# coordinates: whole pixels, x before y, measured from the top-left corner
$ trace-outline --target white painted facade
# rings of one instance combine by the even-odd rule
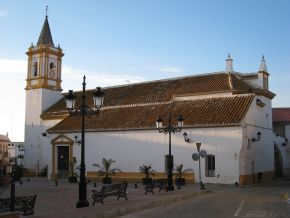
[[[139,166],[146,164],[152,164],[152,168],[159,172],[165,172],[165,156],[168,152],[169,147],[168,142],[168,135],[162,134],[157,130],[137,131],[105,132],[94,133],[90,132],[86,133],[86,167],[87,171],[98,171],[93,167],[93,163],[101,163],[102,158],[111,158],[117,161],[113,166],[119,168],[125,172],[138,172]],[[242,130],[240,127],[218,127],[216,128],[184,129],[189,135],[190,138],[194,138],[197,142],[202,142],[202,149],[205,149],[210,154],[216,155],[216,174],[220,174],[219,179],[204,176],[204,172],[205,164],[204,160],[201,161],[203,180],[207,182],[233,183],[239,180],[239,163],[238,156],[242,142],[241,136]],[[172,135],[172,153],[174,157],[174,163],[179,164],[183,163],[185,168],[190,168],[194,169],[197,182],[198,180],[198,164],[192,160],[192,153],[196,152],[196,147],[195,143],[185,143],[182,133]],[[46,143],[43,147],[46,153],[51,153],[51,141],[59,135],[57,134],[50,134],[47,139]],[[73,146],[73,155],[80,164],[80,146],[75,143]],[[80,135],[74,133],[64,134],[73,141],[75,135]],[[232,160],[232,165],[224,161],[230,157]],[[51,166],[51,160],[49,160],[48,165]],[[68,144],[58,144],[64,146]]]
[[[185,168],[190,168],[194,169],[195,175],[195,181],[199,181],[199,173],[198,162],[192,161],[192,153],[197,153],[195,142],[202,142],[202,147],[207,153],[215,156],[215,173],[214,177],[205,177],[205,159],[201,159],[201,177],[203,182],[212,183],[225,183],[232,184],[239,181],[239,175],[246,175],[254,173],[273,171],[274,163],[273,150],[271,122],[271,101],[264,97],[259,96],[255,98],[250,107],[247,114],[242,122],[241,126],[226,127],[196,128],[184,129],[187,133],[192,143],[185,143],[182,133],[172,135],[172,153],[174,157],[174,163],[179,164],[183,163]],[[157,130],[150,130],[110,132],[87,132],[85,141],[86,143],[86,167],[87,171],[96,171],[97,169],[93,167],[93,163],[101,163],[102,158],[111,158],[117,161],[113,166],[119,168],[125,172],[138,172],[138,168],[143,164],[152,164],[152,168],[159,172],[165,172],[165,160],[164,156],[168,153],[168,135],[159,133]],[[47,157],[51,157],[51,141],[60,135],[58,134],[51,134],[45,139],[43,149]],[[74,143],[73,148],[73,155],[80,164],[80,146]],[[251,140],[259,130],[262,134],[260,141],[252,142]],[[75,134],[80,138],[80,133],[69,133],[64,135],[74,141]],[[262,108],[256,105],[256,98],[258,98],[267,104]],[[52,165],[51,158],[42,159],[42,164]],[[60,144],[58,146],[67,146],[67,144]],[[49,176],[51,172],[51,168],[49,168]],[[264,118],[268,116],[268,121]]]
[[[241,161],[240,166],[240,173],[243,175],[252,174],[256,174],[260,172],[268,172],[274,170],[274,151],[272,133],[272,109],[271,100],[265,97],[261,96],[256,96],[251,105],[246,115],[242,125],[243,129],[243,145],[240,156]],[[264,108],[256,104],[256,99],[260,99],[265,104]],[[261,133],[261,137],[259,141],[253,141],[254,138],[257,138],[257,134],[259,131]]]
[[[25,167],[31,169],[35,167],[35,163],[37,163],[37,160],[41,159],[45,156],[42,151],[41,148],[43,137],[42,133],[45,133],[47,129],[57,124],[61,120],[55,120],[47,122],[47,124],[42,122],[40,116],[48,107],[52,105],[59,100],[62,96],[60,91],[45,89],[32,89],[26,91],[26,101],[25,124],[25,150],[26,150],[24,159]],[[41,164],[41,168],[42,167],[46,166]]]
[[[290,176],[290,149],[289,142],[287,143],[285,143],[285,138],[278,136],[277,136],[273,133],[274,142],[277,149],[278,147],[279,151],[279,155],[281,155],[283,166],[283,175],[286,176]]]
[[[184,168],[194,168],[195,182],[199,182],[199,171],[198,162],[192,161],[192,154],[197,152],[196,147],[196,142],[201,142],[201,149],[206,150],[208,155],[215,155],[215,172],[210,177],[206,175],[206,159],[201,159],[201,178],[204,183],[225,183],[232,184],[239,181],[241,175],[248,175],[274,171],[274,150],[272,128],[272,110],[271,99],[263,96],[256,95],[240,124],[224,126],[221,124],[215,127],[186,128],[180,133],[172,136],[172,152],[175,164],[184,164]],[[61,58],[63,54],[51,55],[61,51],[60,48],[48,47],[52,50],[48,50],[43,54],[34,54],[38,48],[30,48],[29,59],[28,78],[31,82],[27,88],[26,93],[25,147],[25,167],[30,169],[43,168],[47,165],[49,179],[52,172],[52,165],[57,166],[58,146],[69,146],[76,134],[80,139],[80,133],[71,133],[59,134],[49,134],[45,136],[46,130],[58,124],[63,119],[42,120],[40,115],[62,97],[60,86],[57,82],[61,81]],[[86,171],[98,171],[93,167],[93,163],[101,163],[103,158],[111,158],[116,161],[114,167],[119,168],[124,172],[138,172],[141,165],[150,163],[157,172],[165,172],[165,156],[169,151],[168,136],[155,129],[151,130],[112,131],[100,132],[87,132],[85,140]],[[222,97],[224,98],[233,96],[231,91],[204,95],[188,96],[174,96],[173,101],[180,101]],[[269,87],[264,87],[265,81],[268,77],[267,71],[258,72],[258,77],[248,81],[267,90]],[[73,142],[72,153],[79,165],[81,149],[79,145]],[[226,73],[233,73],[233,61],[229,56],[226,62]],[[56,79],[51,78],[48,67],[51,62],[56,66]],[[38,80],[33,74],[33,66],[37,66],[41,76]],[[182,134],[185,130],[192,143],[186,143]],[[256,140],[258,131],[262,134],[260,140]],[[264,61],[261,69],[267,69]],[[290,163],[286,163],[285,168],[290,168]],[[263,105],[255,103],[258,99]],[[56,139],[61,139],[54,144]]]

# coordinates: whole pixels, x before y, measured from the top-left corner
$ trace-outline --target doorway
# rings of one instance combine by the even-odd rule
[[[58,153],[57,157],[58,162],[57,163],[58,177],[61,178],[66,178],[68,177],[69,167],[69,146],[58,146]]]

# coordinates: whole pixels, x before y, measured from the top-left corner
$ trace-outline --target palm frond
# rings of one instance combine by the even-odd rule
[[[115,174],[115,172],[121,172],[121,170],[117,168],[115,168],[111,169],[111,165],[116,162],[115,160],[103,158],[102,161],[102,166],[99,164],[93,164],[94,167],[98,167],[99,168],[98,175],[108,177]]]

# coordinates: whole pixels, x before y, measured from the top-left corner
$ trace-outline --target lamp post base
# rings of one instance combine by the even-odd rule
[[[86,200],[82,201],[78,201],[76,205],[77,208],[88,207],[89,206],[89,202]]]
[[[88,207],[89,205],[89,203],[87,199],[87,184],[85,183],[79,183],[79,199],[76,205],[77,208]]]

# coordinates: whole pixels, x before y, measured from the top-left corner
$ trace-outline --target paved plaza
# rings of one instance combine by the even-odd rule
[[[122,216],[131,217],[147,217],[146,209],[152,211],[150,216],[154,217],[158,217],[163,210],[171,209],[171,203],[178,203],[186,206],[191,213],[199,213],[200,217],[205,217],[201,214],[205,212],[211,214],[214,209],[210,209],[208,203],[219,211],[223,208],[231,209],[234,211],[228,211],[227,217],[260,217],[261,213],[265,217],[288,217],[288,208],[284,208],[287,204],[283,196],[284,192],[290,194],[289,184],[290,180],[278,180],[259,184],[252,186],[247,186],[237,187],[233,184],[229,185],[206,184],[206,191],[201,191],[198,184],[188,184],[180,189],[176,189],[171,192],[162,191],[158,193],[158,188],[154,189],[155,195],[148,193],[145,196],[144,186],[140,183],[136,189],[133,183],[129,183],[127,191],[128,201],[121,197],[118,202],[116,196],[111,196],[104,199],[104,204],[96,203],[93,207],[91,194],[93,189],[99,190],[103,185],[97,182],[97,187],[94,187],[94,183],[88,183],[87,190],[87,198],[91,206],[84,208],[76,208],[76,203],[78,199],[78,183],[68,183],[68,181],[63,179],[58,180],[57,187],[53,181],[42,178],[30,178],[30,182],[24,177],[22,186],[16,182],[16,196],[29,195],[37,194],[34,217],[59,217],[63,218],[70,217],[82,218],[99,217],[105,218]],[[1,195],[1,197],[10,197],[10,186]],[[170,212],[173,217],[178,217],[176,213]],[[195,209],[189,204],[194,202]],[[199,211],[203,207],[209,208],[208,209]],[[173,204],[172,210],[178,204]],[[287,216],[282,216],[285,212]],[[141,215],[137,215],[140,211]],[[142,215],[143,211],[145,215]]]
[[[160,193],[156,188],[154,197],[150,192],[145,196],[144,187],[142,184],[138,184],[138,188],[135,188],[133,183],[129,183],[127,191],[128,201],[122,198],[117,202],[117,197],[113,196],[105,198],[103,206],[101,203],[96,203],[93,207],[91,194],[93,189],[99,189],[103,186],[99,182],[95,188],[93,183],[88,183],[87,190],[87,198],[90,203],[90,207],[76,209],[76,203],[78,199],[78,183],[68,183],[67,180],[59,180],[56,187],[54,181],[41,178],[33,178],[28,182],[26,178],[23,179],[23,184],[16,183],[16,196],[37,194],[37,197],[35,207],[35,215],[32,217],[78,217],[82,218],[91,217],[114,217],[128,214],[134,212],[176,202],[184,199],[188,199],[197,195],[210,193],[209,189],[236,189],[233,185],[228,186],[222,185],[208,185],[207,190],[202,192],[197,184],[188,184],[180,189],[176,189],[172,192],[165,192],[163,189]],[[8,197],[10,194],[10,186],[1,195],[1,197]]]

